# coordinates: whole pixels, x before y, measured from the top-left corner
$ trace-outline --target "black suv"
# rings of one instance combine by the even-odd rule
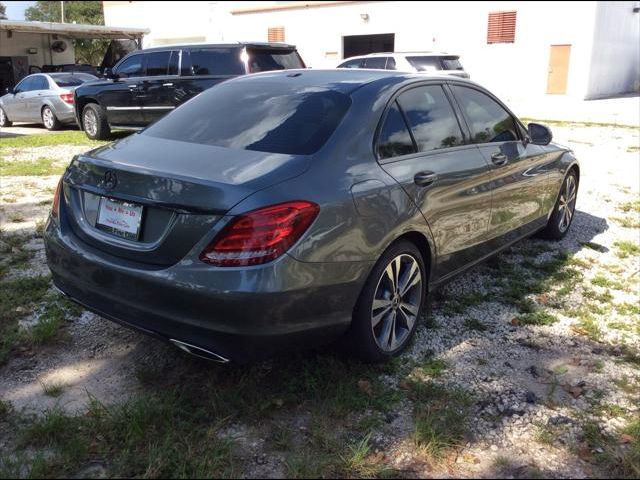
[[[85,84],[75,90],[75,111],[78,124],[90,139],[105,139],[109,137],[111,128],[140,129],[158,119],[187,100],[210,87],[229,78],[250,73],[274,70],[306,68],[294,45],[259,43],[236,43],[231,44],[221,44],[166,46],[135,51],[129,54],[116,64],[113,69],[105,72],[106,79]]]

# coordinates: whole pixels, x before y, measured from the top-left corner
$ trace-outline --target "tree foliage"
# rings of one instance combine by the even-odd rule
[[[102,1],[64,1],[64,19],[65,23],[71,23],[99,25],[104,25],[104,18],[102,5]],[[88,63],[94,65],[99,65],[109,43],[109,40],[87,39],[77,39],[73,41],[75,52],[75,59],[77,63]],[[55,1],[37,1],[34,5],[25,10],[25,19],[32,21],[59,22],[62,20],[61,15],[61,2]]]
[[[6,11],[6,5],[5,7],[4,3],[0,2],[0,19],[5,19],[7,18]]]

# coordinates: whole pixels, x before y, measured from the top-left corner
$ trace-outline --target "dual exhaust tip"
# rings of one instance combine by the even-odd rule
[[[185,352],[195,356],[201,358],[218,363],[223,364],[229,363],[230,360],[216,353],[210,351],[203,348],[199,347],[174,339],[169,339],[169,342]]]

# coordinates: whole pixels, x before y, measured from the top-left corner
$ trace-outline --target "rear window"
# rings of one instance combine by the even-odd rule
[[[428,71],[437,70],[441,69],[440,62],[439,58],[431,56],[407,56],[406,58],[409,63],[418,71]]]
[[[60,87],[69,87],[78,86],[86,82],[97,80],[97,77],[89,74],[77,74],[61,75],[57,75],[53,77],[54,82]]]
[[[183,69],[186,67],[191,75],[240,75],[245,73],[243,64],[240,58],[240,49],[235,48],[231,49],[215,48],[197,49],[183,51]]]
[[[252,73],[267,71],[290,69],[297,69],[305,67],[299,55],[296,50],[264,49],[248,49],[247,52],[249,56],[249,71]]]
[[[283,154],[309,155],[320,149],[332,134],[349,108],[352,100],[346,95],[323,87],[296,86],[291,82],[279,78],[277,83],[266,81],[232,81],[222,83],[207,90],[146,129],[143,134],[161,138],[231,148]]]
[[[460,62],[458,57],[444,57],[446,58],[442,58],[442,61],[443,69],[448,70],[463,70],[463,68]]]

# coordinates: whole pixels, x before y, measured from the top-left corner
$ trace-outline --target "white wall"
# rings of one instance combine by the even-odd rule
[[[598,4],[590,73],[587,94],[587,98],[600,98],[612,95],[640,91],[640,13],[633,13],[633,6],[640,6],[640,2],[634,1],[613,2],[609,1],[602,1]]]
[[[232,15],[232,21],[227,24],[227,37],[233,32],[238,38],[266,41],[268,27],[285,26],[285,42],[296,44],[306,63],[313,68],[335,67],[342,58],[342,36],[381,33],[395,33],[395,50],[441,50],[461,55],[461,61],[472,78],[508,100],[531,95],[542,95],[546,93],[549,52],[551,44],[572,44],[567,95],[582,98],[586,92],[596,7],[596,2],[521,2],[513,1],[495,2],[359,2],[352,4]],[[503,10],[517,10],[516,41],[512,44],[486,44],[488,13]],[[235,2],[231,9],[264,2]],[[366,23],[360,16],[365,13],[370,16]]]
[[[67,44],[67,49],[61,53],[57,53],[50,50],[51,43],[55,41],[52,35],[36,33],[31,33],[13,32],[10,38],[7,31],[2,30],[0,33],[0,56],[28,56],[29,65],[41,66],[44,64],[71,64],[75,63],[75,56],[73,44],[71,39],[58,35],[56,40],[64,40]],[[27,54],[28,48],[37,48],[37,54]]]

